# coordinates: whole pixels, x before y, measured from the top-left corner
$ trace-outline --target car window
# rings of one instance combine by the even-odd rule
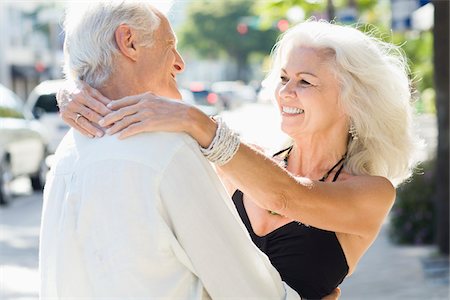
[[[36,102],[35,107],[41,109],[47,113],[51,113],[58,112],[57,102],[56,98],[56,94],[46,94],[39,96],[39,97]]]
[[[207,99],[208,93],[209,95],[208,91],[202,90],[204,91],[193,91],[193,93],[196,103],[201,104],[208,104]]]

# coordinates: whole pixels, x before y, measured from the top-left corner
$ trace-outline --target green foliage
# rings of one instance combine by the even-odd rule
[[[430,30],[425,32],[415,33],[396,33],[393,37],[393,42],[397,44],[401,44],[404,51],[407,57],[411,73],[410,74],[413,84],[413,89],[419,91],[419,97],[415,103],[416,109],[419,113],[435,113],[435,93],[429,91],[434,88],[433,79],[433,63],[432,59],[433,55],[433,34]]]
[[[436,98],[436,93],[434,88],[428,87],[430,88],[427,88],[421,92],[420,100],[416,102],[416,110],[421,113],[436,114],[436,102],[435,104]]]
[[[260,14],[262,18],[274,20],[285,18],[289,9],[296,6],[300,7],[304,10],[306,18],[317,15],[327,10],[327,0],[268,0],[266,1],[257,1],[255,8],[258,14]],[[380,1],[377,0],[355,0],[356,8],[360,14],[373,9],[376,4]],[[338,10],[347,7],[349,3],[349,0],[333,0],[334,9]]]
[[[216,58],[222,56],[226,56],[237,62],[239,67],[246,68],[250,54],[261,53],[268,54],[276,40],[279,32],[273,28],[260,29],[258,25],[259,23],[254,17],[252,1],[242,0],[217,0],[213,1],[205,0],[193,1],[191,5],[188,9],[188,16],[187,21],[181,29],[179,33],[181,48],[190,49],[194,50],[199,56],[209,58]],[[247,30],[244,34],[240,34],[237,29],[239,23],[244,24]]]
[[[433,34],[430,30],[426,32],[423,32],[413,37],[407,38],[404,47],[403,47],[410,62],[412,77],[414,81],[415,87],[422,95],[425,90],[434,87],[433,80],[433,63],[432,59],[433,55]],[[435,109],[432,111],[428,109],[419,112],[425,112],[432,113]],[[421,97],[419,102],[426,100]],[[434,104],[434,97],[433,102]]]
[[[260,16],[263,21],[263,23],[270,26],[274,21],[281,19],[286,18],[288,10],[296,6],[300,7],[305,12],[305,16],[308,17],[314,14],[314,12],[324,11],[326,7],[326,1],[318,1],[296,0],[271,0],[267,1],[257,1],[255,8],[255,12]]]
[[[390,224],[390,236],[393,241],[400,244],[429,244],[433,242],[435,233],[434,226],[435,213],[434,208],[435,207],[432,198],[435,190],[434,169],[434,160],[423,164],[423,172],[414,175],[410,182],[400,187],[397,192],[397,198],[393,208],[390,214],[391,219]]]
[[[0,118],[23,118],[23,115],[18,111],[17,110],[5,107],[0,107]]]

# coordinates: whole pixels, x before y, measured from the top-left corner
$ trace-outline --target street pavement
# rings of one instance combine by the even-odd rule
[[[448,257],[444,258],[438,256],[435,246],[399,246],[391,244],[387,236],[389,221],[387,220],[379,236],[360,262],[354,274],[347,278],[341,286],[342,291],[341,299],[366,299],[370,300],[387,299],[449,299]],[[42,193],[31,193],[28,179],[22,178],[15,182],[15,190],[18,195],[8,207],[0,207],[0,300],[37,299],[39,283],[38,272],[38,250],[40,215],[42,206]],[[231,127],[239,131],[242,138],[270,149],[275,149],[286,140],[286,136],[280,133],[276,124],[278,115],[270,105],[250,104],[231,112],[226,112],[222,114]],[[435,144],[435,121],[430,117],[425,117],[418,121],[425,139],[431,148]],[[424,156],[430,155],[425,152]]]
[[[392,244],[388,238],[388,232],[389,222],[385,222],[381,232],[375,242],[361,260],[355,272],[345,280],[341,287],[342,292],[341,299],[389,300],[404,299],[449,299],[448,258],[437,256],[437,250],[435,246],[400,246]],[[440,263],[439,269],[431,270],[428,266],[433,260]],[[431,273],[435,271],[436,275]]]
[[[22,190],[16,198],[14,198],[10,205],[6,207],[0,207],[0,299],[4,300],[11,299],[37,299],[39,286],[38,265],[39,229],[42,203],[42,193],[36,193],[32,194],[28,178],[22,178],[16,182]]]

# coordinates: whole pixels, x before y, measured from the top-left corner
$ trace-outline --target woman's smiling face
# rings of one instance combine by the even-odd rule
[[[308,47],[296,46],[292,42],[280,53],[281,59],[280,80],[276,89],[276,96],[277,102],[281,115],[281,129],[292,138],[307,134],[313,134],[328,130],[334,125],[343,121],[342,119],[346,117],[342,109],[339,104],[339,84],[334,74],[332,60],[333,59],[327,51]]]

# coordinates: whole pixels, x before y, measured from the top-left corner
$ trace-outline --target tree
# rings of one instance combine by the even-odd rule
[[[213,1],[205,0],[193,1],[188,10],[188,16],[187,21],[182,28],[179,34],[180,38],[180,46],[183,48],[191,48],[202,57],[215,58],[222,56],[227,56],[233,60],[237,65],[237,73],[236,77],[244,80],[248,79],[248,67],[250,54],[259,53],[265,54],[269,53],[276,40],[277,36],[279,32],[272,27],[264,29],[259,27],[258,17],[254,15],[252,9],[253,5],[252,1],[242,0],[217,0]]]
[[[266,1],[258,1],[256,6],[258,11],[264,19],[272,20],[273,19],[284,18],[288,13],[288,11],[294,7],[300,7],[305,13],[306,18],[313,16],[330,20],[336,20],[336,13],[345,8],[353,7],[358,10],[358,13],[367,12],[377,5],[378,0],[330,0],[322,1],[300,0],[268,0]]]
[[[435,0],[433,2],[435,7],[434,12],[434,61],[435,77],[434,75],[436,94],[436,103],[438,126],[438,140],[436,170],[436,190],[435,197],[437,212],[437,243],[440,251],[445,254],[449,254],[449,99],[450,95],[449,86],[449,50],[449,1]]]

